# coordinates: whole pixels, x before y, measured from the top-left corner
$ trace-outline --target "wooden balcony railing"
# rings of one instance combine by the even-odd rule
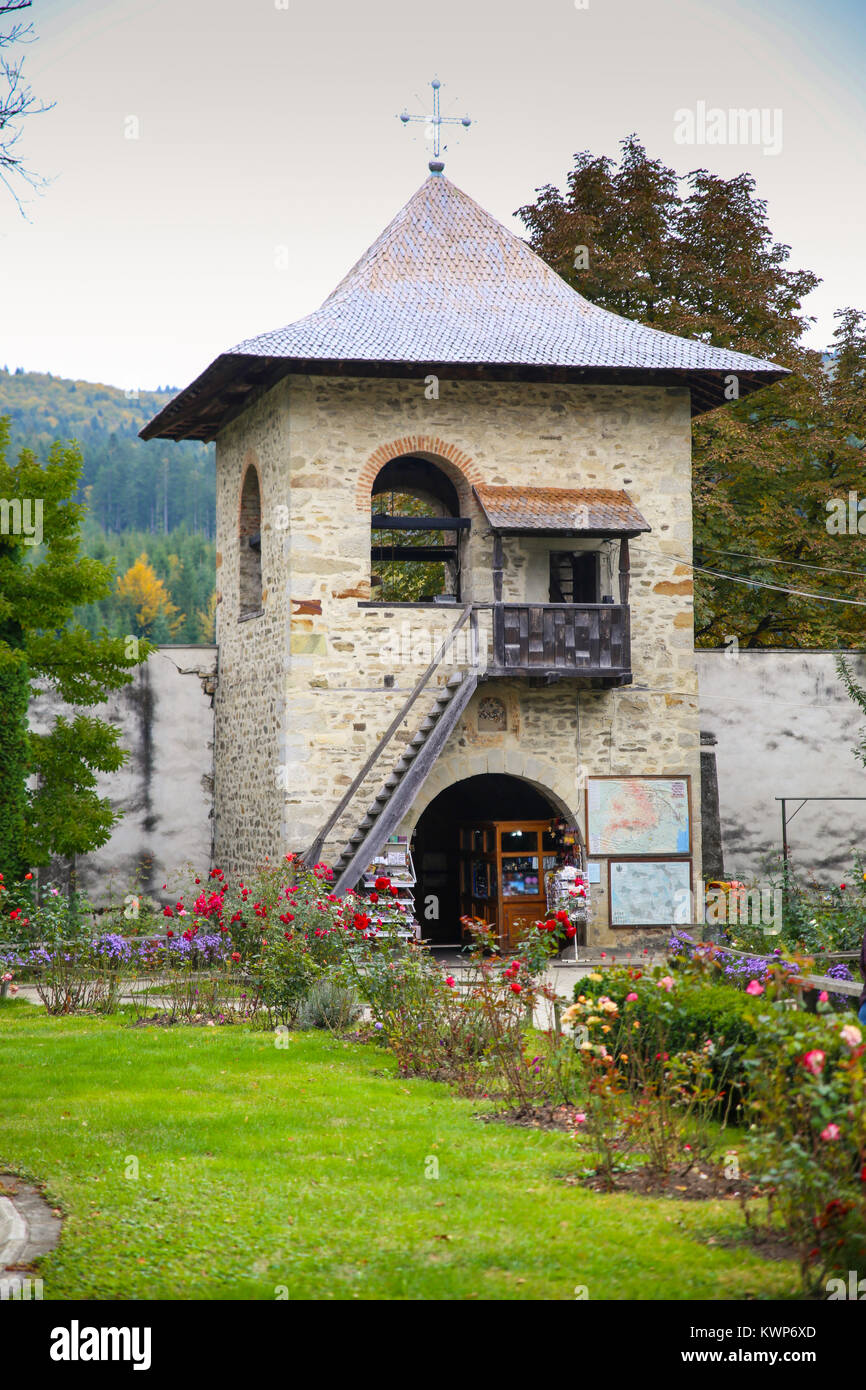
[[[630,613],[628,604],[527,604],[493,603],[493,667],[503,673],[545,676],[564,675],[599,678],[615,683],[626,683],[631,680]]]

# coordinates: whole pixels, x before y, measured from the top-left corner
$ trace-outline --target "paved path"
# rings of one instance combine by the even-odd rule
[[[31,1268],[33,1261],[55,1248],[59,1241],[62,1223],[59,1213],[50,1207],[35,1188],[10,1175],[0,1175],[0,1301],[18,1298],[42,1298],[42,1288]]]

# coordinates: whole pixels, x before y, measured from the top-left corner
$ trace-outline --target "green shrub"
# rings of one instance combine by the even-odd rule
[[[746,1114],[752,1122],[747,1136],[751,1173],[770,1191],[774,1209],[799,1254],[804,1291],[819,1295],[831,1277],[866,1268],[866,1072],[862,1028],[832,1015],[816,1016],[800,1011],[784,1014],[763,1010],[757,1019],[757,1035],[744,1060],[746,1079]]]
[[[303,1027],[328,1029],[332,1031],[343,1031],[360,1017],[362,1009],[356,993],[352,989],[326,978],[314,984],[303,1003],[300,1012],[300,1022]]]
[[[680,976],[673,977],[665,971],[641,972],[627,966],[606,971],[599,977],[585,977],[575,983],[574,998],[593,991],[605,994],[619,1005],[621,1011],[633,1007],[641,1024],[641,1044],[645,1050],[661,1042],[663,1036],[668,1052],[688,1050],[700,1047],[709,1039],[718,1047],[722,1046],[742,1052],[756,1040],[753,998],[734,986],[706,983]],[[626,997],[632,993],[638,993],[638,1002],[626,1007]],[[666,979],[674,979],[673,988],[665,989],[660,982]]]
[[[755,999],[736,987],[710,982],[699,976],[673,975],[658,967],[651,971],[620,967],[579,979],[575,986],[575,1000],[591,992],[609,997],[618,1005],[621,1023],[610,1045],[615,1054],[624,1049],[639,1053],[647,1064],[681,1053],[697,1052],[707,1047],[717,1085],[724,1091],[725,1112],[737,1116],[745,1085],[744,1055],[757,1039]],[[764,1009],[780,1010],[781,1004],[763,1004]],[[638,999],[627,1003],[629,994],[637,994]]]

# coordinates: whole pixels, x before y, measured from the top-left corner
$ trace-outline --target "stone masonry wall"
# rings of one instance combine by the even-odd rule
[[[219,667],[215,706],[215,859],[225,870],[246,868],[284,853],[284,799],[274,773],[282,758],[285,732],[285,670],[287,658],[288,598],[291,581],[290,529],[282,524],[288,516],[288,424],[284,390],[272,392],[220,433],[216,451],[217,487],[217,633]],[[242,541],[245,548],[253,522],[241,510],[243,481],[249,468],[257,470],[262,504],[261,531],[262,613],[242,618],[240,584]]]
[[[452,782],[481,772],[507,771],[532,781],[583,824],[582,774],[661,773],[691,776],[695,876],[700,874],[700,746],[692,624],[692,572],[676,558],[691,555],[689,394],[680,389],[440,381],[440,399],[426,400],[423,382],[297,376],[280,383],[223,431],[217,443],[220,683],[217,701],[217,858],[226,866],[244,868],[261,856],[307,847],[459,616],[453,608],[358,607],[370,592],[370,485],[387,459],[410,453],[435,461],[452,480],[473,526],[461,550],[461,597],[479,602],[492,600],[492,539],[470,484],[625,488],[653,528],[632,544],[631,608],[634,686],[594,691],[577,679],[538,689],[526,681],[484,682],[452,736],[402,828],[410,828],[434,794]],[[244,460],[258,464],[262,494],[263,614],[237,622],[238,510]],[[527,581],[536,542],[505,538],[505,595],[513,601],[537,597]],[[393,752],[358,796],[326,847],[325,858],[337,853],[401,750],[396,739]],[[504,733],[477,733],[476,703],[482,694],[502,694],[515,714]],[[594,940],[610,940],[604,882],[593,889]],[[434,695],[421,698],[401,734],[410,738]]]

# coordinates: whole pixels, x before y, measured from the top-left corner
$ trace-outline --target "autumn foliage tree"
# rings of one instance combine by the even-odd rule
[[[118,600],[129,613],[129,631],[135,631],[140,635],[164,641],[174,636],[184,618],[170,598],[167,588],[149,563],[147,553],[142,553],[130,568],[117,581],[116,589]]]
[[[533,249],[591,302],[656,328],[773,360],[791,369],[792,377],[697,418],[693,427],[694,493],[694,555],[696,590],[696,642],[712,647],[735,635],[742,645],[840,646],[860,644],[866,634],[866,608],[843,603],[845,598],[866,599],[858,564],[859,535],[830,533],[826,525],[831,501],[861,486],[866,435],[866,314],[851,307],[839,310],[830,358],[806,346],[803,337],[811,321],[802,311],[802,300],[821,282],[812,272],[789,267],[790,247],[773,239],[765,207],[748,172],[726,180],[700,168],[682,176],[648,155],[636,135],[622,141],[620,162],[585,152],[577,154],[564,191],[549,185],[539,190],[536,202],[519,209]],[[843,602],[822,602],[782,591],[792,588]]]

